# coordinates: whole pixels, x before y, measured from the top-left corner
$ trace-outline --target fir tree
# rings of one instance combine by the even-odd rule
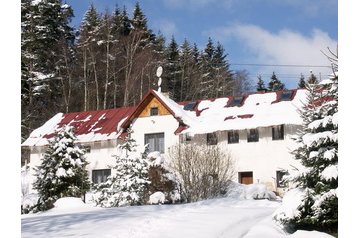
[[[305,169],[291,174],[290,181],[294,182],[302,195],[303,199],[301,204],[297,207],[294,216],[279,215],[277,219],[283,224],[293,229],[314,229],[336,233],[338,226],[338,197],[337,193],[338,185],[338,85],[338,76],[327,80],[322,84],[308,84],[309,93],[307,102],[301,112],[301,116],[304,122],[302,132],[297,139],[298,148],[292,152],[296,159],[299,160]]]
[[[268,84],[268,91],[277,91],[282,90],[286,87],[285,86],[277,77],[275,73],[274,71],[271,77],[271,79]]]
[[[167,63],[165,68],[164,66],[164,70],[163,81],[164,79],[166,84],[163,90],[167,90],[174,101],[178,101],[180,98],[180,73],[179,54],[179,50],[178,45],[173,35],[171,39],[171,40],[166,50],[166,57]]]
[[[262,79],[261,75],[258,75],[258,80],[256,90],[257,88],[257,92],[263,92],[261,91],[265,92],[267,91],[267,87],[266,89],[265,84],[263,80]]]
[[[72,44],[74,37],[73,28],[68,25],[73,15],[71,7],[60,0],[47,0],[39,1],[21,0],[21,90],[22,124],[22,136],[24,138],[35,128],[43,124],[49,116],[59,110],[62,105],[61,89],[58,80],[58,70],[64,65],[60,60],[63,48],[67,48],[66,44]]]
[[[120,155],[116,157],[116,164],[112,167],[113,175],[109,176],[106,182],[98,185],[94,188],[99,192],[99,196],[95,200],[98,205],[104,207],[114,207],[130,205],[142,205],[146,202],[148,189],[150,182],[148,176],[149,164],[147,160],[147,155],[146,148],[144,151],[140,151],[134,139],[131,138],[132,131],[129,127],[128,134],[124,140],[124,143],[119,146],[120,151]]]
[[[310,75],[307,81],[308,84],[317,84],[318,82],[317,78],[313,73],[311,70]]]
[[[132,28],[131,23],[126,10],[125,6],[124,5],[122,12],[116,5],[112,18],[113,23],[112,26],[112,30],[117,39],[120,36],[128,36]]]
[[[300,79],[298,84],[298,88],[305,88],[306,86],[305,78],[304,77],[302,73],[301,74]]]
[[[139,4],[139,2],[136,2],[135,7],[133,13],[133,17],[131,21],[132,25],[135,31],[136,30],[142,32],[144,35],[143,39],[145,40],[145,43],[142,44],[143,47],[149,40],[149,42],[153,42],[155,39],[155,35],[151,32],[153,31],[149,29],[147,25],[147,19],[142,10]]]
[[[76,138],[73,132],[73,128],[69,126],[65,126],[58,130],[56,136],[52,139],[49,140],[49,146],[45,153],[40,165],[36,169],[36,180],[34,183],[34,188],[38,191],[39,199],[33,211],[43,211],[52,208],[55,201],[60,198],[65,197],[79,197],[88,191],[90,185],[86,168],[88,163],[85,158],[85,151],[75,144]]]

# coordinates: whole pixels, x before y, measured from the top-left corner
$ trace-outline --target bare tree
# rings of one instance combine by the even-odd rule
[[[170,156],[172,168],[177,172],[181,179],[182,187],[182,197],[188,202],[193,202],[204,199],[216,197],[226,192],[230,181],[233,176],[233,162],[230,155],[228,153],[218,146],[201,146],[193,144],[179,144],[170,148],[169,156]]]

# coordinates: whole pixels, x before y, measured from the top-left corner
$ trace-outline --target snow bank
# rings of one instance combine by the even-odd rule
[[[165,201],[165,197],[164,193],[160,192],[156,192],[150,196],[149,199],[148,203],[151,204],[163,204]]]
[[[76,209],[80,207],[85,207],[85,205],[81,198],[73,197],[65,197],[58,199],[54,204],[54,208],[52,209],[61,210],[67,210],[76,208]]]
[[[227,196],[229,197],[243,199],[250,199],[248,200],[257,199],[268,199],[273,200],[277,199],[277,197],[273,192],[268,190],[265,184],[252,184],[248,185],[236,183],[233,182],[229,187],[229,190]]]
[[[315,231],[309,231],[299,230],[294,233],[288,236],[290,238],[334,238],[334,236],[332,236],[326,233]]]
[[[293,189],[292,189],[286,193],[282,200],[282,204],[272,215],[275,220],[279,221],[289,219],[291,219],[299,215],[298,207],[301,205],[303,200],[306,195],[306,190],[299,188],[295,188]]]

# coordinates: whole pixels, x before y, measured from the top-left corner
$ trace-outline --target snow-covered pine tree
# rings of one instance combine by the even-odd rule
[[[80,197],[89,189],[90,185],[86,168],[87,162],[85,158],[85,151],[75,144],[76,138],[72,127],[67,125],[58,130],[56,135],[54,138],[49,140],[49,145],[40,164],[36,169],[36,180],[33,184],[39,195],[39,199],[37,204],[34,208],[33,212],[47,210],[53,207],[54,202],[61,197]]]
[[[267,87],[266,89],[265,84],[263,80],[262,79],[261,75],[258,75],[258,79],[257,86],[256,88],[257,92],[263,92],[267,91]]]
[[[304,122],[302,131],[297,140],[298,148],[292,152],[296,159],[300,161],[304,167],[304,170],[299,171],[288,178],[296,185],[296,189],[302,198],[302,202],[294,208],[294,212],[280,211],[280,209],[275,213],[274,218],[284,225],[292,229],[313,229],[327,231],[335,233],[338,227],[338,197],[337,193],[338,185],[338,75],[319,84],[308,84],[309,95],[308,100],[301,113]]]
[[[109,176],[106,182],[96,186],[95,189],[99,194],[95,199],[96,204],[103,207],[116,207],[130,205],[143,205],[147,199],[148,186],[150,183],[148,176],[149,164],[147,160],[147,153],[146,149],[140,152],[136,141],[131,137],[132,131],[129,127],[128,134],[124,139],[124,143],[119,146],[120,151],[120,155],[116,156],[116,164],[112,167],[113,175]]]
[[[268,91],[277,91],[282,90],[286,87],[285,86],[277,77],[275,73],[274,71],[271,77],[271,79],[268,84]]]
[[[21,89],[22,139],[27,138],[30,132],[41,125],[62,106],[61,84],[59,82],[59,68],[66,66],[60,59],[64,49],[68,48],[74,38],[74,34],[73,29],[70,25],[70,21],[73,16],[72,8],[67,4],[63,4],[61,0],[44,0],[40,1],[22,0],[21,3]]]

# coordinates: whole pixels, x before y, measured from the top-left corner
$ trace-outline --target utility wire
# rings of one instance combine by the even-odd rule
[[[236,65],[253,66],[266,66],[273,67],[271,66],[280,67],[306,67],[327,68],[331,68],[331,66],[317,65],[303,65],[291,64],[293,65],[285,64],[264,64],[248,63],[228,63],[231,65]]]

